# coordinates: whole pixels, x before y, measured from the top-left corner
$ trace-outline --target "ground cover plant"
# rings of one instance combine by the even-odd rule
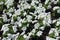
[[[60,40],[60,0],[0,0],[0,40]]]

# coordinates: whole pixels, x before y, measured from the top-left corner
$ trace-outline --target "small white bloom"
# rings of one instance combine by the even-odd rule
[[[42,35],[42,31],[38,31],[36,35],[38,36]]]
[[[4,26],[3,24],[1,31],[3,31],[3,34],[5,34],[5,32],[9,30],[8,25],[9,24],[5,24]]]
[[[15,14],[18,15],[22,14],[20,13],[20,9],[16,10],[15,9]]]
[[[2,17],[4,22],[8,22],[6,21],[8,20],[6,14],[3,14]]]
[[[30,32],[28,36],[31,36],[32,34],[32,32]]]
[[[17,27],[16,29],[17,26],[12,26],[14,32],[18,31],[17,30]]]
[[[24,38],[27,38],[27,35],[23,35]]]
[[[35,29],[39,29],[37,28],[41,25],[38,23],[37,22],[34,26]]]
[[[34,20],[34,21],[31,22],[33,23],[38,22],[36,21],[38,20]]]
[[[55,30],[55,36],[59,36],[59,34],[57,30],[57,27]]]
[[[26,13],[25,11],[23,14],[24,16],[28,14]]]
[[[54,10],[59,9],[59,6],[56,6],[52,9]]]
[[[25,31],[24,31],[19,35],[24,35]]]
[[[25,17],[22,21],[22,23],[26,23],[27,21]]]
[[[36,31],[36,29],[34,29],[30,32],[35,33]]]
[[[3,40],[7,40],[4,36],[2,39]]]
[[[43,18],[46,16],[45,13],[41,13],[38,15],[38,19]]]
[[[58,8],[57,13],[60,13],[60,9],[59,10]]]
[[[54,32],[55,30],[55,28],[51,28],[50,32],[48,33],[50,34]]]
[[[26,27],[22,27],[22,29],[24,32],[27,28]]]
[[[60,21],[57,21],[56,26],[59,26],[60,25]]]
[[[8,14],[10,18],[12,15],[11,13],[7,12],[7,16]]]
[[[44,30],[45,27],[43,26],[39,28],[42,30]]]
[[[3,5],[4,3],[5,2],[0,2],[0,5]]]
[[[30,19],[28,20],[32,19],[32,16],[30,15],[25,16],[28,18],[26,19]]]
[[[49,36],[46,36],[46,40],[56,40],[56,39],[48,37]]]
[[[6,4],[8,9],[12,4],[13,6],[13,1],[15,0],[6,0],[5,4],[5,6]]]
[[[13,12],[13,8],[11,8],[10,7],[9,12]]]
[[[53,20],[52,23],[54,23],[58,20]]]
[[[29,22],[33,21],[31,20],[32,18],[32,16],[28,15],[26,16],[28,21]]]
[[[51,5],[48,5],[47,9],[50,9],[51,7]]]
[[[12,40],[17,40],[17,39],[19,35],[19,33],[15,34],[12,35]]]
[[[45,3],[46,4],[50,1],[48,0],[46,0]]]
[[[36,29],[33,29],[31,32],[33,36],[36,31]]]

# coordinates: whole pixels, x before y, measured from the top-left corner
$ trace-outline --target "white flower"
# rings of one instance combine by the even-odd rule
[[[28,36],[31,36],[32,34],[32,32],[30,32]]]
[[[47,9],[50,9],[51,7],[51,5],[49,5],[48,4]]]
[[[38,23],[37,22],[34,26],[35,29],[39,29],[37,28],[41,25]]]
[[[33,36],[36,31],[36,29],[33,29],[31,32]]]
[[[45,27],[43,26],[39,28],[42,30],[44,30]]]
[[[9,30],[8,25],[10,24],[5,24],[4,26],[3,24],[1,31],[3,31],[3,34],[5,34],[5,32]]]
[[[59,26],[60,25],[60,21],[57,21],[56,26]]]
[[[54,23],[58,20],[53,20],[52,23]]]
[[[60,35],[59,37],[56,37],[56,40],[60,39]]]
[[[42,31],[38,31],[36,35],[38,36],[42,35]]]
[[[59,34],[57,30],[57,27],[55,30],[55,36],[59,36]]]
[[[7,12],[7,16],[8,14],[10,18],[12,15],[10,12]]]
[[[25,11],[23,14],[24,16],[28,14],[26,13]]]
[[[50,1],[48,0],[46,0],[45,3],[46,4]]]
[[[0,5],[3,5],[4,3],[5,2],[0,2]]]
[[[8,20],[6,14],[3,14],[2,17],[4,22],[8,22],[6,21]]]
[[[26,27],[22,27],[22,29],[24,32],[27,28]]]
[[[47,15],[44,17],[43,24],[46,25],[50,26],[51,22],[51,17],[50,12],[45,14]]]
[[[48,23],[52,24],[51,23],[51,16],[50,12],[48,13],[47,14],[47,19]]]
[[[27,21],[25,17],[22,21],[22,23],[26,23]]]
[[[23,4],[23,6],[24,9],[30,8],[29,9],[32,7],[27,3]]]
[[[34,21],[31,22],[33,23],[38,22],[36,21],[38,20],[34,20]]]
[[[2,39],[3,40],[7,40],[4,36]]]
[[[53,33],[55,30],[55,28],[51,28],[49,34]]]
[[[56,3],[60,0],[54,0],[54,4],[58,4]]]
[[[41,13],[38,15],[38,19],[43,18],[46,16],[45,13]]]
[[[59,9],[59,6],[56,6],[52,9],[54,10]]]
[[[16,29],[17,26],[12,26],[14,32],[18,31],[17,30],[17,27]]]
[[[12,34],[8,33],[7,35],[9,36],[7,38],[11,39],[12,38]]]
[[[28,20],[32,19],[32,16],[30,15],[25,16],[28,18],[26,19],[30,19]]]
[[[13,1],[15,0],[6,0],[5,4],[5,6],[6,4],[8,9],[12,4],[13,6]]]
[[[17,7],[20,8],[20,5],[18,3]]]
[[[56,40],[56,39],[48,37],[49,36],[46,36],[46,40]]]
[[[24,38],[27,38],[27,35],[23,35]]]
[[[19,27],[23,26],[22,25],[22,23],[18,23]]]
[[[32,1],[31,5],[34,6],[35,6],[35,2],[34,4],[35,1],[33,0]]]
[[[15,34],[11,34],[12,40],[17,40],[17,39],[19,35],[19,33]]]
[[[13,12],[14,11],[12,7],[11,9],[10,7],[9,12]]]
[[[21,27],[22,25],[21,21],[22,23],[22,19],[20,19],[17,24],[19,24],[17,25]]]
[[[60,13],[60,9],[59,10],[58,8],[57,13]]]
[[[32,16],[28,15],[26,16],[28,21],[29,22],[33,21],[31,20],[32,18]]]
[[[20,9],[16,10],[15,9],[15,14],[18,15],[22,14],[20,13]]]
[[[24,35],[25,31],[24,31],[19,35]]]

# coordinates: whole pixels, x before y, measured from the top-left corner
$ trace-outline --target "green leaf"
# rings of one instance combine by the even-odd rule
[[[9,25],[9,29],[8,33],[14,34],[12,33],[14,33],[12,26],[13,25]]]
[[[14,16],[13,19],[15,21],[17,21],[17,16]]]
[[[24,37],[19,35],[17,39],[18,40],[26,40],[23,38]]]

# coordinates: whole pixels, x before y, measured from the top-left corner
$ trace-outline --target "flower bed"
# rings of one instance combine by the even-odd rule
[[[60,0],[0,0],[0,40],[60,40]]]

